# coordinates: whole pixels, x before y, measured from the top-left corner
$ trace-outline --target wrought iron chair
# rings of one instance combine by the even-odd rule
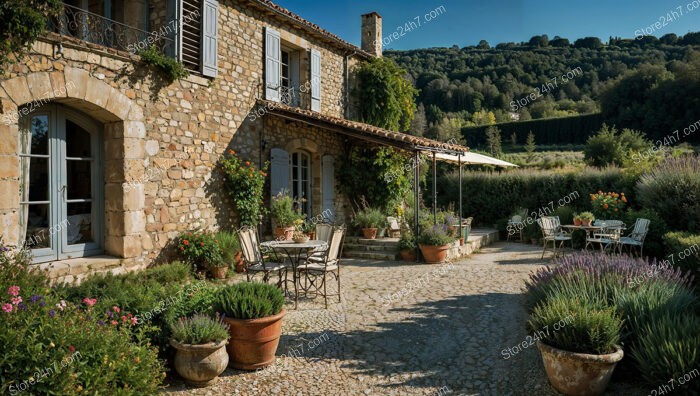
[[[523,242],[523,234],[524,224],[522,220],[522,216],[518,215],[514,215],[508,221],[506,231],[507,229],[507,241],[510,240],[511,235],[510,231],[514,229],[519,235],[519,240]],[[515,232],[512,233],[515,234]]]
[[[632,231],[629,235],[621,237],[620,240],[620,253],[626,245],[629,249],[630,254],[632,254],[634,248],[637,247],[639,248],[639,256],[641,257],[643,254],[643,247],[645,239],[649,229],[650,224],[650,220],[642,218],[638,218],[635,223],[634,227]]]
[[[319,295],[324,296],[325,308],[328,309],[328,297],[337,295],[339,303],[341,299],[340,270],[340,259],[342,255],[343,242],[345,233],[345,227],[338,227],[333,230],[328,246],[321,257],[313,255],[309,256],[303,263],[297,266],[297,270],[299,274],[300,292],[303,292],[306,297],[311,293],[315,297]],[[327,288],[328,274],[333,276],[337,282],[338,292],[329,294]],[[295,304],[296,306],[299,293],[295,293]]]
[[[552,241],[554,257],[557,257],[557,243],[559,243],[559,247],[560,249],[564,247],[564,243],[568,241],[571,242],[572,238],[570,234],[565,231],[563,231],[558,216],[554,216],[550,217],[542,217],[536,220],[542,231],[544,243],[543,252],[541,258],[544,258],[548,243]]]
[[[625,225],[621,220],[595,220],[593,225],[603,227],[598,231],[593,233],[592,236],[586,238],[585,250],[588,250],[588,247],[593,245],[598,244],[603,252],[610,248],[613,252],[620,247],[621,232]]]
[[[315,239],[329,243],[331,238],[334,226],[330,223],[324,223],[320,223],[315,226]],[[322,257],[325,252],[326,248],[315,248],[308,252],[300,253],[299,258],[305,260],[311,256]]]
[[[288,269],[290,265],[284,262],[279,261],[273,250],[271,253],[274,260],[269,262],[263,255],[258,242],[257,233],[254,228],[243,228],[238,233],[244,260],[246,267],[246,277],[249,282],[258,274],[262,274],[264,283],[268,282],[272,274],[277,273],[278,277],[277,285],[282,288],[286,288],[287,276]]]

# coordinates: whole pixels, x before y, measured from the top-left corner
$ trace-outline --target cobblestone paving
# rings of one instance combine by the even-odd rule
[[[176,380],[165,392],[174,395],[494,395],[556,395],[547,382],[540,358],[535,346],[523,349],[506,358],[504,350],[522,343],[526,338],[525,326],[526,314],[522,306],[522,288],[529,273],[542,266],[539,248],[521,244],[499,243],[458,262],[434,265],[345,260],[342,274],[343,303],[335,301],[324,310],[322,300],[302,301],[296,311],[291,304],[283,323],[283,333],[275,365],[257,372],[226,371],[215,386],[203,389],[191,388]],[[633,395],[647,394],[615,382],[607,394]]]

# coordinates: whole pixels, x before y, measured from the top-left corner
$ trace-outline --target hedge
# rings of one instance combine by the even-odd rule
[[[671,264],[682,269],[691,271],[696,278],[696,283],[698,280],[698,275],[700,275],[700,234],[693,234],[689,232],[669,232],[662,237],[668,254],[666,258]]]
[[[602,126],[604,119],[600,113],[570,117],[543,119],[498,124],[496,125],[501,131],[502,139],[507,139],[515,132],[518,144],[525,144],[528,134],[532,130],[537,145],[552,145],[585,144],[588,137],[596,133]],[[485,147],[486,139],[485,131],[488,126],[462,128],[462,134],[471,148]]]

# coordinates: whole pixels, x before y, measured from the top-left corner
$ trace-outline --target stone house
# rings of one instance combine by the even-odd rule
[[[363,15],[361,49],[267,0],[66,0],[62,17],[51,22],[49,31],[34,44],[29,52],[0,73],[0,234],[6,244],[31,247],[34,261],[62,280],[71,281],[98,270],[127,271],[168,259],[169,245],[180,231],[236,226],[236,217],[215,169],[218,159],[230,148],[255,164],[270,163],[269,197],[284,189],[306,199],[303,210],[310,217],[321,216],[342,224],[348,215],[348,200],[339,192],[334,175],[345,151],[353,144],[381,144],[412,151],[424,148],[467,150],[462,147],[414,137],[352,121],[353,67],[362,61],[381,54],[381,17],[375,13]],[[191,74],[170,84],[155,70],[143,64],[134,52],[152,45],[181,61]]]

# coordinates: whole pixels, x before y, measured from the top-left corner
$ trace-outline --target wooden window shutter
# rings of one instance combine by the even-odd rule
[[[275,197],[278,193],[288,191],[289,187],[289,169],[290,157],[288,152],[282,149],[274,148],[271,151],[270,171],[271,183],[271,197]]]
[[[202,13],[202,0],[182,0],[182,6],[179,17],[181,24],[180,35],[181,59],[186,69],[197,73],[201,72],[201,67],[202,23],[203,18]]]
[[[319,112],[321,111],[321,55],[318,50],[312,49],[311,54],[311,110]]]
[[[281,65],[281,57],[280,34],[272,28],[266,27],[265,52],[265,98],[268,100],[278,102],[280,101],[280,87]]]
[[[204,76],[213,77],[217,77],[218,39],[218,0],[204,0],[203,8],[201,36],[201,71]]]

